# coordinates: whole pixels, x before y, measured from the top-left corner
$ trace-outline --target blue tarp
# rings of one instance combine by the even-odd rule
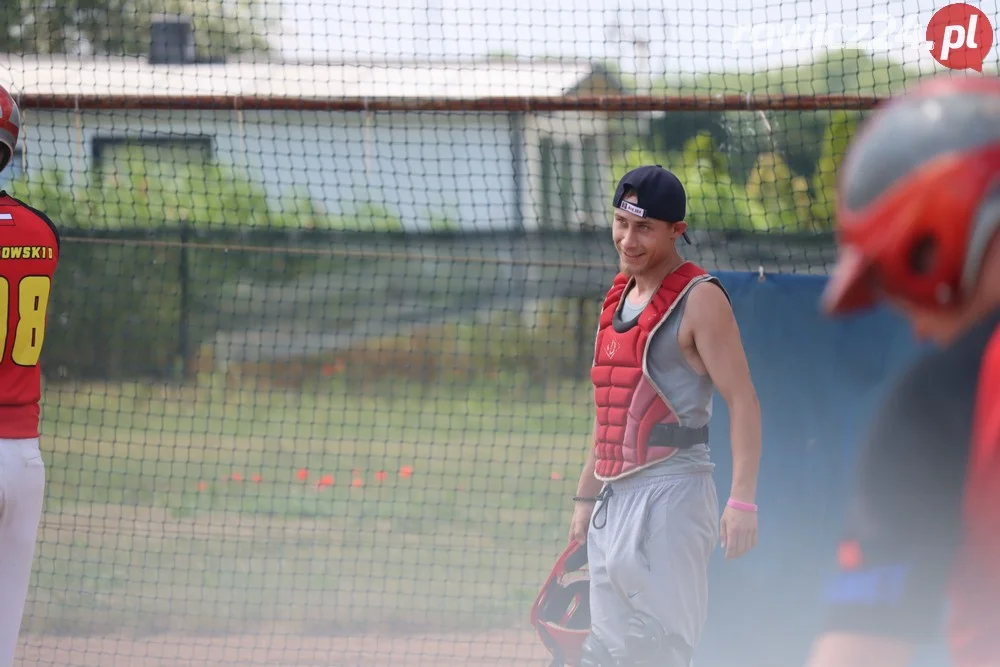
[[[817,308],[825,277],[720,273],[720,277],[730,293],[763,412],[763,454],[759,482],[759,545],[752,553],[737,561],[726,561],[718,551],[711,564],[709,620],[695,663],[699,667],[766,667],[803,665],[816,628],[821,589],[832,568],[834,552],[852,483],[852,470],[868,421],[892,378],[922,350],[901,318],[884,309],[842,319],[825,319]],[[718,395],[711,430],[720,503],[728,498],[731,470],[728,410]],[[924,650],[919,665],[942,664],[939,646]]]

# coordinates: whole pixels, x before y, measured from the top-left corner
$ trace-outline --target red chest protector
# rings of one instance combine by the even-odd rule
[[[1000,655],[1000,511],[1000,370],[1000,327],[998,327],[984,351],[981,366],[964,503],[964,540],[951,583],[952,612],[949,622],[951,651],[954,662],[958,667],[994,664]]]
[[[595,476],[602,481],[614,481],[672,456],[681,448],[707,442],[707,428],[693,429],[680,427],[674,410],[666,398],[654,384],[648,373],[647,356],[651,336],[666,320],[682,296],[696,284],[708,280],[719,282],[696,264],[686,262],[666,277],[641,314],[634,321],[622,322],[617,313],[630,279],[623,274],[617,275],[603,303],[591,372],[596,407],[597,427],[594,445],[596,459]]]

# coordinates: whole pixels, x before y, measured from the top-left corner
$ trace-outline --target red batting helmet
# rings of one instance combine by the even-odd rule
[[[561,555],[541,590],[531,611],[531,623],[536,629],[541,639],[554,658],[553,665],[578,665],[581,648],[590,631],[589,586],[590,582],[586,547],[573,542]]]
[[[4,170],[12,159],[18,140],[21,119],[18,105],[10,94],[4,87],[0,86],[0,171]]]
[[[942,76],[926,80],[880,107],[859,131],[846,152],[838,177],[836,225],[839,247],[839,259],[821,300],[826,313],[851,312],[874,305],[881,292],[915,305],[943,309],[958,306],[976,282],[986,248],[1000,222],[1000,80],[993,77]]]

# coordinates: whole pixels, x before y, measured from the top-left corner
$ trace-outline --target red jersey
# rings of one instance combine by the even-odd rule
[[[50,291],[59,256],[60,242],[58,232],[51,220],[43,213],[0,190],[0,439],[34,438],[39,436],[39,403],[41,395],[41,377],[39,361],[44,340]]]
[[[951,587],[952,608],[949,635],[952,655],[957,665],[980,665],[993,664],[1000,659],[1000,510],[1000,386],[1000,325],[998,325],[986,347],[980,371],[963,511],[966,538],[958,555]]]

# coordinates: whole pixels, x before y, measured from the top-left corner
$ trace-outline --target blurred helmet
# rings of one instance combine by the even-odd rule
[[[21,121],[19,107],[11,95],[4,87],[0,86],[0,171],[4,170],[9,164],[13,157],[18,140]]]
[[[873,306],[883,294],[923,307],[946,309],[959,306],[976,282],[989,241],[1000,224],[1000,80],[993,77],[943,76],[925,80],[878,108],[850,143],[838,173],[836,229],[839,250],[837,263],[821,299],[825,313],[845,313]]]

